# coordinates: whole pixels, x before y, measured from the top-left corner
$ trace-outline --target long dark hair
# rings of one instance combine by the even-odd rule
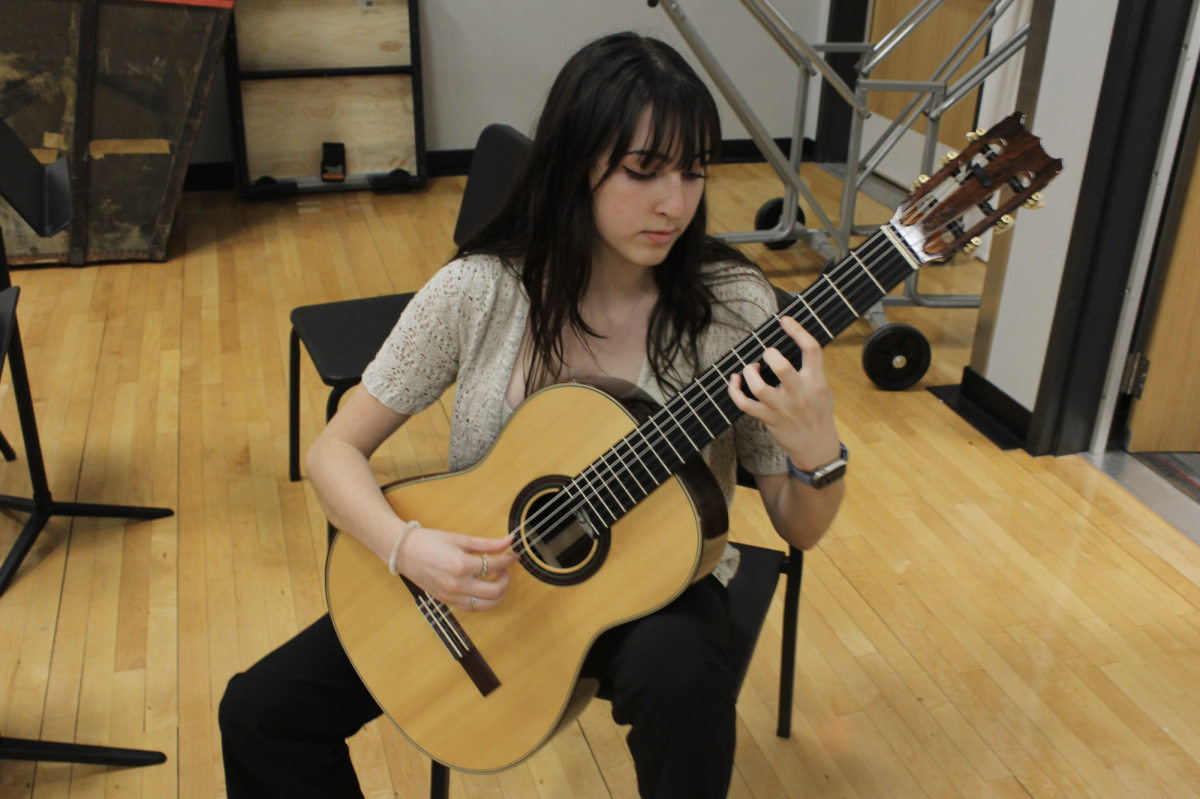
[[[721,139],[719,114],[709,90],[677,51],[661,41],[629,32],[610,35],[588,44],[569,59],[554,82],[539,120],[528,164],[499,214],[459,248],[456,258],[479,252],[499,256],[522,282],[530,304],[529,321],[533,348],[531,373],[525,376],[530,390],[557,377],[563,364],[562,332],[568,323],[583,341],[596,334],[582,319],[579,307],[590,281],[596,227],[593,212],[594,170],[604,157],[608,158],[601,182],[614,172],[629,149],[642,113],[650,109],[649,153],[669,153],[673,164],[689,170],[697,161],[705,167],[715,159]],[[653,273],[660,296],[651,314],[646,343],[649,364],[660,387],[678,389],[684,380],[676,366],[681,354],[693,371],[699,366],[698,337],[712,321],[713,292],[700,271],[706,263],[729,260],[750,263],[739,251],[707,235],[706,205],[703,197],[691,222]]]

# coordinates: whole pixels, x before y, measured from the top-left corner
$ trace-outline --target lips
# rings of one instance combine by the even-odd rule
[[[663,244],[668,243],[674,238],[676,231],[673,229],[666,229],[664,230],[650,230],[644,231],[644,235],[652,242],[658,244]]]

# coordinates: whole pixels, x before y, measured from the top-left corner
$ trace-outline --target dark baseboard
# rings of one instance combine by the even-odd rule
[[[462,176],[468,175],[473,155],[474,149],[461,149],[457,150],[429,151],[427,155],[427,164],[430,177]]]
[[[233,162],[218,162],[216,163],[201,163],[189,165],[185,177],[183,191],[232,190],[235,186]]]
[[[1032,413],[969,366],[964,368],[963,381],[960,385],[932,387],[928,389],[1003,451],[1024,447],[1028,435]]]
[[[765,163],[766,159],[752,139],[727,139],[722,142],[719,163]],[[812,161],[815,145],[812,139],[804,138],[802,148],[802,161]],[[785,156],[790,158],[792,139],[788,138],[775,138],[775,142]]]
[[[232,162],[191,164],[185,177],[184,191],[234,189],[235,183]],[[427,151],[428,177],[462,176],[469,173],[474,149]],[[760,163],[766,160],[752,139],[729,139],[722,142],[721,163]],[[802,157],[804,161],[811,161],[814,148],[813,140],[804,138]],[[790,157],[791,138],[780,138],[774,140],[786,157]]]

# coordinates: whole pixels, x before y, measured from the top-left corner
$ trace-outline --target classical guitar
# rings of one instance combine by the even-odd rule
[[[698,452],[741,415],[725,392],[728,379],[774,345],[798,367],[801,353],[774,318],[756,330],[659,409],[651,411],[615,398],[601,388],[575,383],[548,387],[530,396],[515,410],[484,458],[467,470],[401,482],[384,490],[399,517],[474,536],[501,537],[512,531],[522,568],[514,566],[505,602],[487,613],[460,612],[439,602],[405,579],[391,576],[386,565],[349,535],[337,534],[327,561],[327,600],[336,631],[353,665],[385,713],[418,748],[436,760],[462,771],[491,772],[515,765],[542,746],[578,704],[577,675],[588,649],[600,632],[663,607],[713,568],[723,552],[728,516],[720,491]],[[780,314],[792,315],[824,346],[920,266],[977,244],[987,226],[1008,226],[1013,209],[1038,202],[1038,192],[1062,170],[1014,115],[980,136],[933,177],[922,178],[888,223],[818,279]]]

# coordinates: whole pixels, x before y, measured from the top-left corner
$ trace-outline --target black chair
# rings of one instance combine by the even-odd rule
[[[318,304],[296,308],[291,313],[292,330],[290,346],[289,479],[294,482],[300,479],[299,431],[300,385],[300,342],[304,344],[321,379],[331,390],[326,406],[326,423],[335,414],[341,397],[360,382],[362,373],[378,351],[414,294],[402,294]],[[478,139],[454,234],[455,243],[460,244],[492,218],[499,209],[528,154],[529,139],[511,127],[497,124],[486,127]]]
[[[324,383],[332,388],[327,405],[327,422],[332,416],[343,393],[361,381],[361,373],[372,359],[412,295],[400,295],[299,307],[292,312],[290,478],[299,480],[299,342],[303,340]],[[781,574],[785,577],[783,646],[777,736],[790,737],[795,647],[803,553],[793,548],[788,553],[745,544],[733,544],[741,551],[741,566],[730,586],[731,620],[729,650],[739,692]],[[478,140],[454,234],[459,245],[495,215],[511,189],[514,178],[527,159],[530,145],[528,138],[508,126],[492,125],[485,129]],[[449,768],[434,761],[431,774],[431,798],[444,799],[449,795]],[[752,476],[739,466],[739,484],[756,488]],[[607,698],[604,685],[598,697]],[[780,293],[780,303],[789,301]]]

